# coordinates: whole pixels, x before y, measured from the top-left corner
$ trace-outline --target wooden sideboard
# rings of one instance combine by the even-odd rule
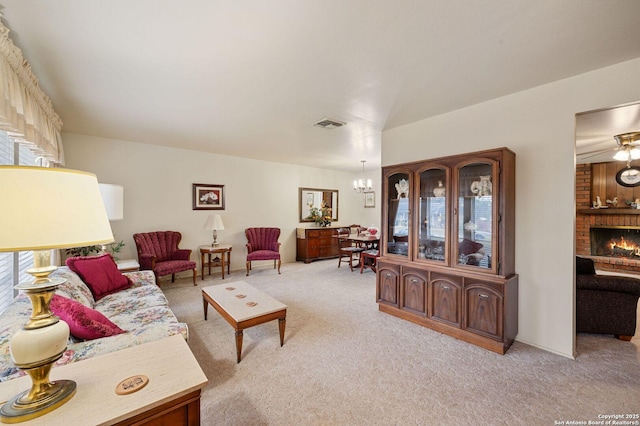
[[[337,231],[339,227],[328,227],[324,228],[297,228],[297,253],[296,260],[308,263],[314,260],[333,258],[339,257],[339,248],[337,236]]]
[[[200,425],[200,391],[207,383],[207,379],[181,334],[51,369],[51,380],[66,379],[77,382],[77,393],[66,403],[57,409],[40,417],[21,423],[25,425],[42,425],[63,424],[74,425],[87,424],[104,425],[109,424],[126,425],[167,424]],[[31,380],[25,376],[0,384],[0,400],[4,401],[31,387]],[[115,389],[120,381],[136,375],[146,375],[150,380],[145,387],[128,395],[117,395]],[[178,362],[181,368],[175,367]]]

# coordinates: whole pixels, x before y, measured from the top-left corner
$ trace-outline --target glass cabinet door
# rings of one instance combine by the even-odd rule
[[[445,262],[447,249],[448,221],[447,199],[448,175],[447,170],[443,168],[432,168],[419,173],[419,188],[418,229],[418,244],[416,257],[420,260],[428,260],[440,262]]]
[[[483,268],[492,269],[492,263],[494,239],[494,233],[493,214],[494,210],[493,189],[493,167],[491,163],[478,162],[466,165],[458,169],[457,231],[458,237],[455,263],[459,265],[468,265]]]
[[[387,184],[388,202],[387,234],[387,242],[386,253],[409,257],[410,218],[410,177],[408,173],[394,173],[388,177]]]

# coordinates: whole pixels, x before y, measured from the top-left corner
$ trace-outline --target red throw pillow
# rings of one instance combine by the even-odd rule
[[[108,295],[130,287],[131,284],[128,278],[119,271],[116,264],[109,253],[98,256],[76,257],[68,258],[66,261],[67,266],[74,272],[78,274],[82,280],[90,289],[96,301]]]
[[[120,328],[99,312],[93,309],[89,308],[74,300],[54,294],[50,304],[50,308],[52,312],[69,325],[71,335],[80,339],[90,340],[124,333],[125,331]]]

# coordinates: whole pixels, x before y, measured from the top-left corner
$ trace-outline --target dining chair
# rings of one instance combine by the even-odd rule
[[[351,232],[351,228],[339,228],[338,231],[339,257],[339,261],[338,268],[340,267],[342,260],[348,258],[351,271],[358,266],[357,262],[354,266],[354,258],[358,263],[360,260],[360,254],[366,249],[355,243],[349,239]]]

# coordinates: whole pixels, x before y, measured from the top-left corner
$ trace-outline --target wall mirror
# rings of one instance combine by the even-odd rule
[[[310,217],[310,210],[315,207],[319,207],[323,204],[331,209],[332,213],[332,221],[334,222],[338,220],[338,190],[321,189],[313,188],[299,188],[299,212],[300,222],[314,222]]]

